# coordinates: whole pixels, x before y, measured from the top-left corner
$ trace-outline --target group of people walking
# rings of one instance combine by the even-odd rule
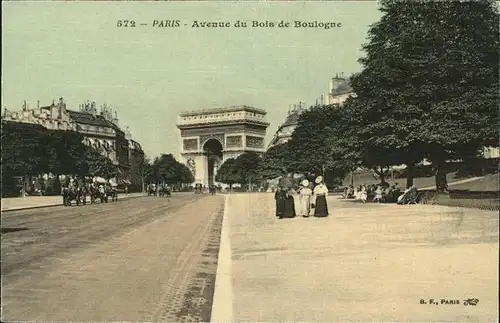
[[[329,215],[326,197],[328,194],[328,190],[325,184],[324,184],[322,176],[318,176],[315,180],[315,187],[306,179],[303,180],[298,191],[299,206],[298,211],[298,215],[304,217],[309,217],[311,214],[315,217],[326,217]],[[297,216],[294,197],[298,193],[292,188],[285,188],[280,186],[275,193],[276,207],[276,215],[279,219],[288,218],[293,218]]]

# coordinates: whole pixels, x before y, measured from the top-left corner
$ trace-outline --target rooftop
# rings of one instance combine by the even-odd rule
[[[350,85],[348,81],[346,81],[342,83],[334,89],[332,91],[332,96],[344,94],[348,93],[353,92],[353,89]]]
[[[68,110],[71,119],[77,123],[84,124],[99,126],[107,127],[112,128],[116,130],[121,130],[118,126],[113,123],[109,121],[101,115],[97,114],[95,116],[90,113],[77,111]]]
[[[284,127],[293,125],[297,125],[299,121],[300,115],[302,111],[298,111],[298,110],[296,111],[292,111],[287,117],[285,121],[282,125],[281,127]]]
[[[235,106],[219,108],[206,109],[187,111],[181,113],[180,116],[182,117],[191,116],[195,116],[207,114],[221,113],[228,112],[235,112],[244,111],[253,112],[265,115],[268,113],[265,110],[253,107],[242,105],[244,106]]]

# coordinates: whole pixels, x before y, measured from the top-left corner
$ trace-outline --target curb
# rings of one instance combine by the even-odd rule
[[[233,322],[233,302],[234,298],[232,284],[232,263],[229,226],[229,211],[228,207],[229,203],[229,195],[225,195],[225,201],[223,219],[220,241],[216,276],[213,299],[210,322]]]
[[[35,209],[44,208],[48,208],[52,207],[63,206],[62,204],[50,204],[48,205],[40,205],[36,206],[24,207],[13,208],[1,210],[1,213],[8,212],[18,211]],[[146,195],[142,195],[140,196],[131,196],[123,198],[119,198],[118,201],[128,199],[142,197]]]

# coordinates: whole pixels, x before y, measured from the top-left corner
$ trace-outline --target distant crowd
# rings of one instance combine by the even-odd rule
[[[383,182],[385,183],[366,185],[361,185],[357,187],[350,186],[345,188],[342,195],[343,199],[353,199],[358,200],[364,203],[371,201],[381,203],[414,204],[418,202],[418,190],[414,185],[407,188],[406,190],[402,191],[396,182],[392,187],[389,183]]]

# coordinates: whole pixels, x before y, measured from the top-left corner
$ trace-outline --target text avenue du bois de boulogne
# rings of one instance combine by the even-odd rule
[[[287,21],[283,20],[279,21],[270,21],[246,20],[224,21],[207,21],[195,20],[187,22],[184,22],[180,20],[161,20],[141,21],[124,19],[122,20],[118,20],[116,26],[123,28],[148,27],[161,28],[179,28],[183,27],[194,28],[304,28],[315,28],[328,30],[342,27],[342,22],[326,22],[314,20],[315,21],[303,21],[299,20]]]

